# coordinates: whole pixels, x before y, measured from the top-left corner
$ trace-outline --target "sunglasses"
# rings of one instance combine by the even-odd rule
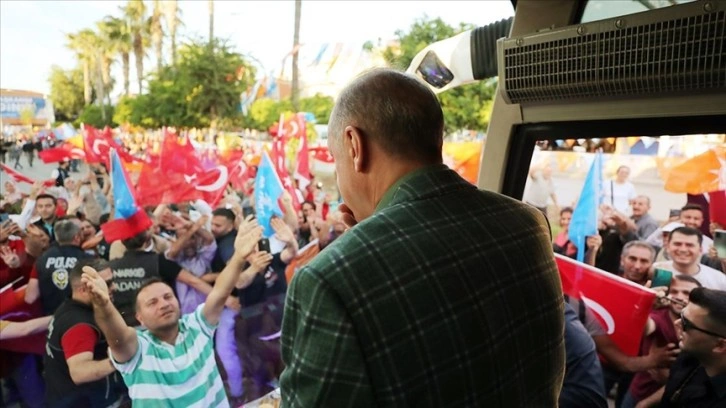
[[[688,331],[692,329],[696,330],[709,335],[719,338],[726,338],[726,336],[713,332],[700,328],[696,326],[681,313],[680,316],[681,324],[684,331]]]

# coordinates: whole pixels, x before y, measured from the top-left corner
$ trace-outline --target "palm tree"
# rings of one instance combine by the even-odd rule
[[[120,54],[122,63],[124,95],[130,95],[130,55],[132,48],[131,34],[127,23],[124,19],[113,16],[107,16],[101,21],[97,23],[100,33],[112,54]]]
[[[96,53],[93,47],[95,46],[94,41],[95,33],[89,29],[85,29],[75,34],[67,34],[67,38],[68,42],[67,47],[74,51],[78,59],[82,66],[84,87],[84,99],[85,105],[90,105],[92,97],[92,70],[96,57]]]
[[[168,0],[164,2],[163,12],[169,35],[171,46],[171,57],[172,65],[176,65],[177,50],[176,37],[178,27],[183,24],[180,17],[181,10],[178,6],[177,0]]]
[[[163,63],[163,37],[164,35],[162,23],[162,12],[160,2],[159,0],[154,0],[154,5],[151,17],[149,19],[149,27],[152,45],[155,51],[157,62],[157,72],[161,71]]]
[[[139,94],[142,94],[143,76],[143,60],[145,56],[146,38],[148,31],[148,26],[146,16],[146,7],[142,0],[129,0],[123,9],[124,15],[127,20],[132,41],[132,46],[135,59]]]
[[[209,42],[210,46],[212,45],[213,41],[213,36],[214,14],[214,1],[212,0],[208,0],[209,25]]]
[[[293,108],[295,111],[299,111],[299,73],[298,66],[299,44],[300,23],[301,17],[301,0],[295,0],[294,37],[292,67],[292,75],[291,96]]]

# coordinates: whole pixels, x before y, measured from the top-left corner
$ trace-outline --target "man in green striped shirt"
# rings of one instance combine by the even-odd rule
[[[213,344],[214,333],[226,300],[238,279],[246,258],[253,250],[261,236],[261,228],[249,216],[240,227],[234,244],[235,252],[218,278],[206,301],[193,312],[180,318],[180,309],[171,287],[161,281],[148,281],[140,288],[136,297],[136,317],[146,330],[136,330],[126,325],[121,315],[109,300],[108,286],[93,268],[85,267],[82,280],[92,293],[95,320],[105,335],[111,350],[110,356],[113,364],[121,374],[128,388],[134,407],[229,407],[224,388],[214,359]]]

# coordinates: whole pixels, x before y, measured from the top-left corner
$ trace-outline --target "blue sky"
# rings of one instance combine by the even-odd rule
[[[47,93],[49,89],[47,80],[52,64],[71,69],[76,63],[73,53],[67,49],[65,35],[89,27],[108,14],[120,14],[118,9],[125,1],[94,1],[88,0],[38,1],[3,0],[0,3],[0,88],[29,90]],[[303,0],[300,42],[317,51],[322,44],[339,42],[350,43],[393,39],[396,29],[405,29],[417,18],[425,14],[431,17],[440,17],[449,24],[455,25],[461,22],[483,25],[514,15],[510,0],[467,1],[322,1]],[[282,59],[292,48],[294,5],[293,1],[232,1],[216,0],[215,5],[215,35],[227,39],[241,52],[253,56],[268,70],[279,67]],[[208,36],[207,0],[179,1],[184,24],[179,34],[182,38],[190,36]],[[120,62],[113,67],[116,80],[115,96],[120,92]],[[144,66],[152,67],[155,63],[150,51]],[[134,61],[132,57],[131,84],[135,83]],[[147,7],[151,8],[151,1],[146,0]]]

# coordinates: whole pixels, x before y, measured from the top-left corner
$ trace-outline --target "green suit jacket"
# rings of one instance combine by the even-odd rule
[[[503,195],[478,190],[444,165],[423,168],[405,176],[387,191],[374,214],[341,236],[295,275],[288,290],[282,327],[282,355],[286,368],[280,379],[284,407],[556,407],[564,370],[564,317],[561,287],[545,220],[537,210]]]

